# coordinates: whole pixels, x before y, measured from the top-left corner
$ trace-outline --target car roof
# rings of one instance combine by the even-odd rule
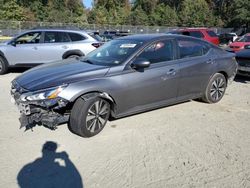
[[[130,35],[119,38],[116,39],[119,40],[136,40],[143,41],[156,40],[164,37],[165,38],[173,38],[173,36],[179,37],[180,35],[165,34],[163,33],[161,34],[140,34]]]
[[[35,31],[33,32],[42,31],[46,31],[44,32],[48,31],[61,32],[72,32],[76,33],[87,34],[87,32],[82,30],[70,29],[38,29],[40,28],[36,29],[28,30],[25,32],[30,32]]]
[[[183,32],[188,31],[213,31],[213,29],[207,28],[181,28],[183,29],[178,29],[173,31],[181,32],[185,31]]]
[[[201,39],[189,36],[182,35],[176,34],[171,34],[162,33],[158,34],[142,34],[130,35],[122,37],[115,39],[116,40],[135,40],[144,42],[157,40],[164,39],[181,39],[185,38],[194,40],[198,41],[207,42],[203,40],[201,40]]]

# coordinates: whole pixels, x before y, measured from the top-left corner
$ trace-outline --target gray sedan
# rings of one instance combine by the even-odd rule
[[[219,102],[222,98],[228,85],[236,75],[237,69],[237,64],[235,60],[234,54],[224,51],[216,46],[199,39],[177,35],[154,34],[150,35],[137,35],[120,38],[109,42],[90,53],[85,57],[79,60],[73,59],[51,64],[44,65],[30,70],[17,78],[12,83],[12,95],[21,112],[20,124],[28,129],[37,125],[43,125],[54,130],[60,124],[67,122],[70,130],[74,133],[83,137],[90,137],[99,133],[104,127],[108,119],[118,118],[178,103],[192,99],[201,99],[206,102],[211,103]]]

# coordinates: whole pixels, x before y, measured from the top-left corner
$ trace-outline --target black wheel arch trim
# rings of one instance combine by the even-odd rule
[[[72,55],[85,56],[85,55],[82,51],[78,50],[71,50],[67,51],[63,54],[62,59],[65,59]]]
[[[116,111],[116,103],[112,96],[105,92],[93,91],[94,92],[89,92],[81,95],[80,98],[81,98],[86,101],[94,98],[99,97],[105,99],[110,103],[111,109],[111,117],[115,117]]]
[[[7,64],[8,67],[9,65],[9,63],[3,52],[0,50],[0,55],[3,59],[4,57],[4,59]]]

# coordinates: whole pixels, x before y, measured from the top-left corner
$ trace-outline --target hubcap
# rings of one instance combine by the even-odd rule
[[[98,131],[103,128],[108,118],[109,114],[109,105],[107,101],[102,100],[98,100],[89,108],[88,113],[86,119],[86,125],[88,130],[93,133]]]
[[[217,100],[221,99],[222,95],[223,96],[225,89],[225,83],[223,79],[221,78],[217,78],[212,84],[211,91],[210,89],[210,94],[213,100],[217,101]]]

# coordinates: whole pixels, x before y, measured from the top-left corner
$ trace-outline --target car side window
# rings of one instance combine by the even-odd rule
[[[174,54],[173,41],[171,40],[166,40],[164,41],[159,41],[154,43],[144,49],[144,51],[136,58],[143,58],[148,60],[152,64],[168,61],[170,61],[174,59]]]
[[[202,32],[198,31],[190,31],[190,36],[198,38],[204,38],[204,36]]]
[[[180,59],[184,58],[193,57],[203,56],[204,55],[209,51],[210,47],[206,44],[202,42],[198,41],[196,41],[185,39],[178,39],[178,41],[179,55]]]
[[[71,42],[71,41],[67,33],[63,32],[45,32],[44,43],[58,43]]]
[[[15,44],[19,44],[17,45],[24,44],[32,44],[39,43],[40,41],[41,36],[41,32],[29,32],[31,33],[27,33],[19,37],[15,40]]]
[[[68,35],[69,35],[72,42],[82,41],[86,39],[85,37],[79,34],[75,33],[68,33]]]

